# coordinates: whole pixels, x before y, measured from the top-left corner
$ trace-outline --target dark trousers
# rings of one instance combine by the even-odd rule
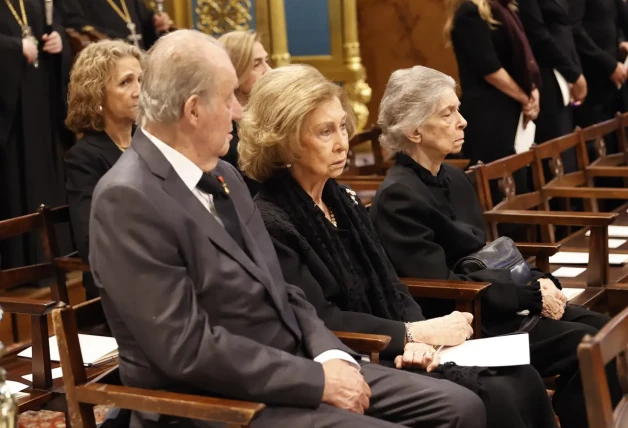
[[[607,316],[576,306],[567,306],[564,316],[561,320],[542,319],[529,334],[531,350],[531,363],[543,377],[559,376],[556,382],[557,388],[553,398],[554,409],[560,420],[562,428],[584,428],[588,427],[583,391],[577,356],[577,346],[586,334],[593,335],[610,320]],[[607,366],[607,373],[611,395],[614,405],[621,399],[621,392],[614,363]]]

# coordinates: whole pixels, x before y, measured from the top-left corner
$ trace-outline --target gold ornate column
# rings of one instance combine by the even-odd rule
[[[372,92],[370,87],[366,81],[366,71],[362,64],[361,60],[357,24],[357,7],[356,0],[343,0],[343,54],[345,66],[351,71],[354,77],[352,80],[345,83],[345,89],[347,92],[351,106],[357,119],[357,130],[363,130],[368,123],[369,115],[369,111],[366,105],[370,100]]]
[[[290,64],[291,58],[288,49],[287,33],[286,26],[285,17],[284,0],[270,0],[269,5],[269,14],[270,45],[271,59],[275,67],[278,67]]]

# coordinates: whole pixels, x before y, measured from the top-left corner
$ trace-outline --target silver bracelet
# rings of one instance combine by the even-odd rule
[[[407,322],[406,324],[405,322],[406,341],[408,343],[412,343],[416,342],[416,341],[413,336],[410,328],[412,324],[412,323]]]

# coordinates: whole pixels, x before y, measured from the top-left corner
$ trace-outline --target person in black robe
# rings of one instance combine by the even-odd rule
[[[478,394],[485,404],[488,428],[532,428],[555,427],[554,417],[542,380],[530,365],[491,372],[485,369],[441,365],[434,368],[434,350],[431,345],[463,343],[469,332],[469,314],[454,313],[438,318],[426,320],[418,303],[414,301],[407,288],[399,279],[386,255],[363,206],[352,191],[333,180],[342,173],[347,157],[349,139],[354,132],[355,126],[344,91],[311,67],[295,65],[276,69],[263,76],[254,89],[240,126],[240,162],[245,173],[262,182],[262,188],[254,199],[277,252],[283,275],[287,282],[300,287],[329,329],[388,335],[393,340],[380,356],[382,364],[454,381]]]
[[[536,123],[535,142],[540,143],[571,133],[574,129],[573,110],[572,103],[578,105],[583,102],[587,94],[587,84],[575,45],[573,33],[573,29],[568,0],[519,0],[518,5],[520,17],[539,67],[543,84],[542,96],[540,100],[540,111]],[[556,70],[568,83],[570,87],[570,103],[566,106],[555,72]],[[570,172],[575,167],[575,159]]]
[[[107,40],[91,44],[80,53],[72,70],[69,95],[69,112],[66,122],[67,126],[82,137],[65,155],[66,185],[72,230],[79,256],[89,264],[89,223],[91,208],[92,194],[99,180],[116,162],[131,142],[134,123],[137,111],[142,74],[141,63],[142,54],[138,48],[120,41]],[[87,299],[98,297],[98,292],[91,274],[83,273],[83,281]],[[98,82],[97,88],[92,84]]]
[[[52,29],[46,27],[44,2],[39,0],[2,0],[0,4],[0,76],[0,221],[36,212],[41,204],[53,207],[65,204],[61,159],[67,134],[63,127],[61,116],[64,108],[62,89],[69,63],[63,31],[58,19],[54,17]],[[31,234],[0,242],[0,258],[1,268],[17,267],[42,261],[43,254],[37,234]],[[22,24],[27,24],[31,30],[32,38],[23,38]],[[67,239],[62,232],[60,236],[62,250],[66,249]],[[26,16],[22,16],[22,5]]]
[[[606,315],[568,304],[558,280],[546,272],[532,269],[532,280],[526,285],[518,284],[513,278],[509,269],[481,269],[469,274],[455,273],[457,261],[482,249],[487,244],[482,211],[473,187],[461,169],[442,163],[448,153],[460,151],[464,143],[466,120],[461,116],[453,79],[438,71],[423,67],[409,69],[395,71],[390,78],[380,106],[379,123],[382,129],[381,145],[397,156],[396,160],[375,195],[369,214],[386,252],[400,277],[412,277],[487,282],[492,284],[482,298],[482,331],[489,336],[511,334],[519,329],[525,317],[519,314],[524,311],[542,316],[529,332],[531,363],[543,377],[558,376],[553,400],[554,408],[563,428],[583,428],[588,427],[581,379],[578,368],[577,347],[585,335],[594,335],[610,320]],[[612,397],[616,404],[621,397],[616,370],[613,364],[607,368]],[[414,109],[413,105],[422,105],[424,109]]]
[[[584,103],[575,110],[576,125],[584,127],[613,118],[614,114],[621,109],[619,89],[625,84],[628,74],[626,68],[620,60],[620,33],[628,34],[628,12],[622,0],[569,0],[570,11],[574,27],[574,37],[576,46],[589,87],[589,93]],[[616,151],[616,142],[607,139],[607,144],[611,153]],[[628,51],[628,45],[623,45],[624,54]],[[591,150],[589,154],[593,155],[595,151]]]
[[[113,39],[121,39],[133,44],[137,38],[138,48],[149,49],[162,33],[166,32],[173,28],[173,23],[167,13],[163,12],[159,14],[155,13],[147,7],[143,0],[61,0],[61,6],[65,20],[64,24],[66,28],[72,28],[77,31],[84,31],[89,32],[90,28]],[[129,27],[128,18],[134,26],[135,38]]]

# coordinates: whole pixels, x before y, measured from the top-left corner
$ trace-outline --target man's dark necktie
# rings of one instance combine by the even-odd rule
[[[197,187],[204,192],[212,195],[214,205],[222,223],[227,231],[239,246],[246,252],[242,231],[239,224],[238,215],[233,202],[225,190],[225,188],[216,176],[204,172],[197,186]]]

